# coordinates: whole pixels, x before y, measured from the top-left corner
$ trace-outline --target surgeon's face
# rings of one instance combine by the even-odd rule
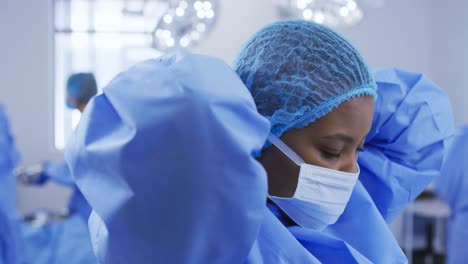
[[[362,150],[365,138],[371,127],[374,110],[374,98],[370,96],[364,96],[355,98],[343,103],[328,114],[315,122],[310,124],[306,127],[289,131],[282,135],[281,139],[299,155],[306,163],[327,168],[348,172],[357,172],[356,164],[358,156],[358,152]],[[296,188],[299,172],[299,167],[279,150],[273,146],[264,151],[260,159],[268,174],[269,194],[281,197],[293,197]]]

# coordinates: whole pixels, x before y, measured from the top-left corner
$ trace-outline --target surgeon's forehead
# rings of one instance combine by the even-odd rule
[[[353,143],[360,142],[369,132],[372,122],[374,107],[374,101],[372,96],[364,96],[362,97],[352,98],[352,99],[343,103],[339,106],[323,117],[317,120],[306,127],[312,136],[327,139],[341,140],[345,142],[353,141]]]

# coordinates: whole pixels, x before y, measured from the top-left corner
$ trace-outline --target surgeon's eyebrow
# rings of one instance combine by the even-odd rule
[[[353,144],[355,143],[355,139],[352,137],[348,135],[342,133],[338,133],[336,134],[322,137],[323,139],[327,139],[332,140],[337,139],[342,141],[348,144]],[[366,134],[361,141],[362,142],[367,136]]]
[[[348,144],[352,144],[356,141],[350,136],[345,134],[340,133],[336,134],[322,137],[324,139],[332,140],[336,140],[337,139],[342,141]]]

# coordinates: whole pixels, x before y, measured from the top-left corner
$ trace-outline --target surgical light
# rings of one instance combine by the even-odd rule
[[[218,0],[184,0],[180,1],[169,1],[169,7],[158,22],[152,33],[152,47],[158,50],[165,52],[180,47],[186,48],[196,46],[212,29],[216,22],[219,8],[219,4]]]

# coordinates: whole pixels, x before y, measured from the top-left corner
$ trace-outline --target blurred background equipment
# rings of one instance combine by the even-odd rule
[[[278,11],[281,18],[297,18],[309,20],[335,28],[342,27],[348,27],[353,26],[362,20],[364,16],[364,12],[363,7],[379,7],[383,6],[383,0],[302,0],[277,0]]]

